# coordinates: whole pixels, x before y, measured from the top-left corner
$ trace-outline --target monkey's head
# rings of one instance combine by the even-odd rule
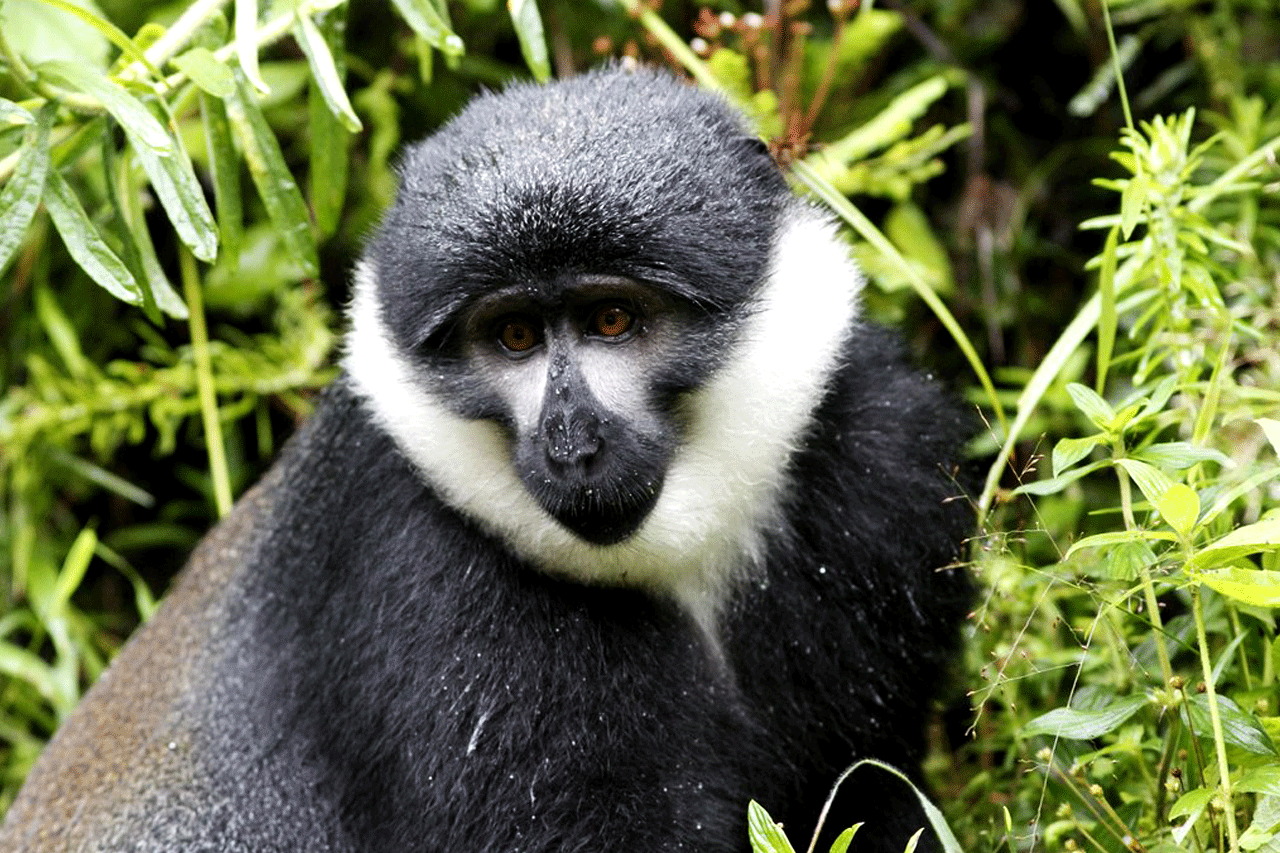
[[[851,320],[859,279],[826,220],[795,200],[764,146],[725,102],[664,75],[610,71],[547,86],[519,86],[479,99],[436,134],[408,150],[402,163],[400,191],[358,269],[347,368],[379,422],[446,500],[545,569],[595,581],[681,587],[683,575],[715,573],[753,548],[783,481],[786,462],[824,388]]]

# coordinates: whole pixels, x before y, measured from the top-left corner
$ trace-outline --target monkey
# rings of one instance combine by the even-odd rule
[[[331,851],[337,853],[428,851],[747,851],[747,803],[755,798],[797,838],[808,838],[833,780],[855,759],[874,756],[917,776],[927,718],[958,648],[972,583],[958,563],[972,520],[956,477],[969,427],[963,408],[912,364],[897,336],[861,319],[862,280],[831,217],[795,195],[765,146],[728,102],[661,72],[612,67],[546,85],[518,84],[482,96],[401,157],[398,194],[357,261],[341,373],[270,469],[199,545],[159,611],[128,643],[41,755],[0,830],[0,849],[22,851]],[[899,851],[925,820],[909,787],[864,769],[847,780],[824,832],[863,822],[854,850]]]

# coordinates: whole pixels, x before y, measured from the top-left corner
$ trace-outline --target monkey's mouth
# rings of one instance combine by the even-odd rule
[[[573,490],[574,494],[568,499],[543,504],[545,510],[563,526],[580,538],[592,544],[603,546],[615,544],[633,536],[646,519],[656,503],[661,490],[661,481],[654,483],[637,483],[632,488],[620,489],[616,487],[584,486]]]

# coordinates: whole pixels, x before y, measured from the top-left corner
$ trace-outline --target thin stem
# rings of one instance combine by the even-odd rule
[[[1213,670],[1210,658],[1199,585],[1191,585],[1192,605],[1203,674],[1219,771],[1219,782],[1224,802],[1224,810],[1231,853],[1236,853],[1240,848],[1235,818],[1231,780],[1225,747],[1225,742],[1213,678]]]
[[[180,268],[185,298],[189,309],[189,325],[196,371],[198,393],[218,517],[224,517],[230,510],[232,501],[227,461],[217,406],[208,337],[203,307],[201,287],[193,255],[184,247],[180,247]]]

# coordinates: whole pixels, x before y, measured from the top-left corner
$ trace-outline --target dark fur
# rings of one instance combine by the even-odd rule
[[[0,849],[43,851],[441,851],[744,851],[747,800],[757,798],[803,844],[832,781],[854,757],[875,756],[911,770],[922,753],[924,724],[954,649],[970,591],[964,573],[952,568],[971,519],[952,477],[965,425],[940,391],[905,364],[897,345],[881,331],[858,328],[792,465],[781,518],[768,535],[764,567],[734,592],[721,621],[722,659],[679,606],[642,591],[588,587],[549,577],[444,503],[371,419],[342,378],[270,473],[203,543],[179,585],[49,747],[0,832]],[[886,776],[863,773],[852,780],[831,829],[866,820],[854,849],[898,851],[924,820],[909,791]],[[694,244],[670,265],[695,274],[700,264],[759,280],[761,250],[737,252],[723,238],[718,246]],[[401,253],[399,273],[423,277],[423,294],[389,306],[405,345],[437,315],[425,271]],[[434,190],[410,180],[405,187],[433,204],[480,204],[445,182]],[[476,181],[495,163],[474,149],[440,144],[434,158],[475,157]],[[484,128],[493,99],[463,116]],[[375,251],[396,254],[385,236]]]

